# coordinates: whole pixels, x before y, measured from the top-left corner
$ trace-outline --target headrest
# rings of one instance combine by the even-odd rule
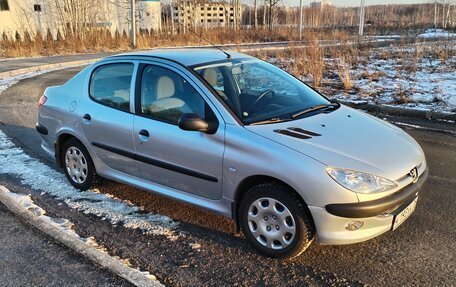
[[[206,68],[203,74],[204,79],[212,86],[212,87],[217,86],[218,79],[217,74],[217,72],[215,68]]]
[[[175,94],[175,85],[173,80],[168,76],[163,76],[158,79],[157,84],[157,95],[156,99],[168,98],[174,96]]]

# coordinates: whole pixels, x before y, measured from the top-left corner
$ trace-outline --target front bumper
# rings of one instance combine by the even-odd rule
[[[317,233],[318,242],[321,244],[329,244],[333,245],[357,243],[371,239],[384,233],[392,229],[394,217],[397,212],[401,210],[416,198],[418,193],[428,176],[428,170],[426,169],[417,182],[409,185],[397,192],[383,198],[371,201],[346,204],[332,204],[322,207],[308,206],[311,212],[313,217]],[[355,220],[363,223],[362,227],[356,230],[352,231],[346,229],[347,225]]]

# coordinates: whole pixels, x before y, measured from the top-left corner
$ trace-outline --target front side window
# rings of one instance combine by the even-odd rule
[[[7,0],[0,0],[0,11],[9,11],[9,7],[8,2]]]
[[[302,112],[316,107],[323,108],[333,106],[330,102],[306,85],[286,72],[272,65],[262,61],[254,59],[246,59],[242,60],[232,60],[224,63],[212,65],[196,67],[195,70],[216,92],[221,99],[225,102],[244,124],[250,124],[268,121],[272,122],[278,120],[291,120],[296,118]]]
[[[98,102],[107,106],[121,110],[128,111],[130,110],[130,105],[131,83],[134,66],[132,63],[118,63],[114,64],[110,64],[101,66],[95,69],[91,76],[89,91],[91,98]]]
[[[141,103],[140,114],[161,121],[177,125],[180,116],[185,113],[194,113],[204,119],[207,118],[208,108],[204,100],[186,79],[172,71],[158,66],[148,65],[143,70],[141,81]]]

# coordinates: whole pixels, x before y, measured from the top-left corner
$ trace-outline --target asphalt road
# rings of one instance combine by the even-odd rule
[[[31,193],[34,200],[52,216],[64,217],[75,223],[76,231],[83,236],[93,236],[107,248],[111,254],[130,259],[133,265],[149,271],[165,284],[172,286],[194,286],[198,285],[219,286],[229,285],[282,286],[353,286],[365,284],[376,286],[452,286],[456,284],[456,262],[455,258],[456,216],[454,187],[456,183],[456,131],[454,123],[438,123],[400,118],[390,118],[393,120],[435,129],[406,129],[420,144],[425,151],[430,169],[430,177],[420,194],[417,209],[407,222],[395,231],[363,243],[343,246],[321,246],[314,244],[300,257],[291,261],[272,260],[261,256],[252,250],[241,235],[235,234],[233,223],[225,218],[124,185],[108,181],[99,187],[101,192],[109,193],[142,206],[149,211],[166,215],[182,222],[182,231],[186,234],[185,238],[174,241],[158,236],[142,235],[139,231],[123,228],[73,210],[49,197],[20,184],[17,179],[4,175],[0,177],[0,183],[19,192]],[[36,103],[46,86],[60,84],[77,72],[80,68],[52,72],[22,81],[0,94],[0,128],[28,153],[54,167],[53,161],[41,151],[39,139],[34,129],[36,118]],[[197,251],[189,245],[196,241],[202,246]]]
[[[30,227],[8,211],[4,205],[0,204],[0,224],[1,228],[0,237],[0,286],[119,286],[132,286],[131,284],[103,269],[88,262],[80,255],[75,253],[60,245],[46,235]]]

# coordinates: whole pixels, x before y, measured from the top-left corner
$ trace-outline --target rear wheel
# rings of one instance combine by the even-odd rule
[[[307,209],[291,189],[283,185],[275,183],[265,183],[253,187],[246,193],[241,202],[240,209],[240,224],[247,238],[254,247],[260,252],[268,257],[277,258],[293,258],[305,251],[312,241],[314,237],[314,230],[310,215]]]
[[[67,178],[74,187],[84,191],[89,189],[95,182],[97,177],[94,165],[89,153],[82,143],[75,139],[70,139],[64,143],[61,154],[62,158],[61,160],[64,171]]]

